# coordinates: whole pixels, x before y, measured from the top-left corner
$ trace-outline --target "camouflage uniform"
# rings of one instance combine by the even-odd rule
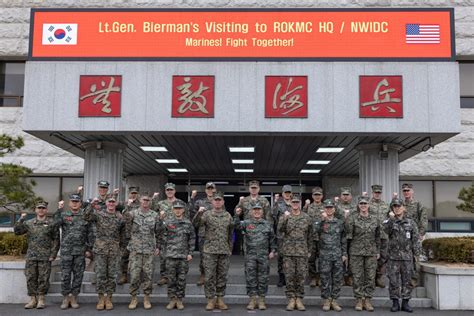
[[[128,272],[129,261],[130,253],[128,249],[126,244],[124,244],[121,250],[121,271],[122,275],[126,276]],[[131,211],[140,207],[140,203],[139,198],[138,196],[130,205],[127,204],[124,209],[122,214],[123,214],[126,219],[127,216]]]
[[[85,265],[85,251],[92,252],[92,248],[94,240],[94,232],[91,224],[84,219],[84,213],[82,209],[75,212],[68,210],[62,211],[56,218],[56,225],[62,230],[61,241],[61,273],[62,277],[61,290],[62,295],[66,296],[70,294],[76,296],[80,293]],[[73,277],[71,285],[71,273]]]
[[[228,272],[230,261],[230,255],[232,254],[233,232],[233,220],[231,215],[225,210],[219,211],[213,210],[196,214],[193,223],[198,226],[203,226],[205,235],[203,249],[203,263],[205,271],[205,281],[204,288],[206,298],[211,299],[215,297],[223,297],[225,293]]]
[[[244,250],[245,258],[245,273],[246,277],[247,293],[250,297],[258,295],[259,296],[265,296],[268,290],[269,259],[268,256],[271,251],[276,252],[276,246],[275,237],[272,225],[267,221],[263,219],[256,220],[252,218],[241,221],[238,215],[234,215],[234,226],[243,233],[245,246]]]
[[[377,217],[369,213],[367,217],[357,214],[350,215],[346,223],[346,234],[349,244],[349,254],[351,258],[350,264],[354,282],[353,287],[354,291],[354,295],[357,299],[368,298],[372,298],[375,290],[375,278],[377,263],[377,256],[380,252],[380,245],[381,223]]]
[[[196,227],[198,231],[197,235],[198,237],[198,244],[200,255],[199,269],[201,275],[204,275],[203,256],[203,251],[205,232],[204,226],[199,226],[201,227]],[[194,224],[194,219],[197,215],[197,211],[198,211],[200,207],[204,207],[206,211],[212,210],[213,207],[210,199],[206,197],[207,198],[200,199],[192,202],[193,207],[192,210],[193,210],[192,219]]]
[[[339,297],[343,281],[343,265],[342,256],[347,257],[347,243],[344,222],[340,219],[335,218],[326,220],[317,219],[314,224],[314,228],[315,238],[317,241],[319,256],[319,264],[321,276],[321,297],[324,299],[336,299]]]
[[[319,278],[319,268],[318,255],[316,247],[311,247],[311,255],[308,261],[309,271],[309,275],[311,279]],[[305,210],[310,217],[312,223],[316,222],[321,220],[321,212],[324,211],[324,205],[322,202],[317,204],[313,201]]]
[[[339,219],[343,220],[345,223],[352,216],[357,213],[357,205],[353,201],[349,202],[345,202],[340,199],[336,204],[336,210],[334,216]],[[347,266],[345,265],[343,266],[344,270],[344,277],[346,285],[351,285],[352,280],[352,274],[350,262],[351,262],[351,255],[348,251],[348,257]],[[345,215],[345,210],[349,210],[349,213],[347,219]],[[350,239],[347,242],[347,248],[350,249]],[[342,190],[345,188],[341,188],[341,192]]]
[[[377,266],[376,275],[378,279],[384,275],[386,271],[387,253],[387,236],[384,230],[381,230],[381,240],[380,253],[380,257],[377,262]],[[381,223],[386,219],[389,212],[389,204],[382,200],[376,200],[372,198],[369,202],[369,212],[374,215],[378,217]]]
[[[278,234],[282,239],[280,251],[283,253],[283,264],[286,281],[286,294],[287,298],[304,298],[304,284],[308,269],[308,257],[314,244],[312,229],[313,224],[309,215],[303,212],[298,215],[291,214],[286,217],[284,216],[280,217],[278,225]]]
[[[47,294],[49,287],[49,281],[51,270],[51,263],[48,258],[56,258],[59,248],[59,231],[52,221],[48,219],[42,220],[35,218],[26,221],[23,217],[14,225],[14,233],[17,235],[27,234],[28,246],[26,257],[25,270],[27,285],[28,296],[41,296]]]
[[[154,268],[154,255],[159,237],[159,215],[153,210],[144,211],[141,207],[130,211],[125,217],[126,221],[126,227],[128,244],[127,249],[130,254],[130,294],[133,296],[137,295],[140,286],[141,276],[143,276],[143,281],[142,285],[144,294],[147,295],[151,294],[153,287],[152,283]]]
[[[266,220],[269,224],[273,225],[273,218],[272,213],[268,199],[262,196],[258,195],[257,195],[256,199],[252,199],[251,195],[244,197],[238,204],[235,208],[241,208],[244,220],[251,219],[251,215],[250,215],[253,205],[257,204],[258,203],[262,206],[263,212],[263,216],[262,218]]]
[[[410,299],[413,287],[410,281],[413,273],[413,256],[419,257],[421,251],[421,247],[417,225],[413,220],[407,217],[400,218],[390,218],[384,222],[384,227],[385,231],[388,236],[388,261],[387,265],[388,269],[388,276],[390,281],[389,290],[390,299]]]
[[[107,294],[111,295],[115,292],[116,284],[116,278],[119,272],[120,266],[120,250],[123,245],[125,238],[125,223],[122,215],[118,212],[110,213],[105,210],[94,210],[91,203],[86,209],[84,216],[85,220],[96,224],[96,236],[93,249],[95,259],[96,285],[97,294]]]
[[[185,296],[186,278],[189,268],[187,256],[192,254],[194,248],[195,238],[194,228],[188,218],[179,219],[175,218],[171,218],[161,223],[161,227],[162,233],[159,240],[159,249],[166,254],[166,261],[168,284],[168,298],[174,298],[181,299]]]
[[[282,237],[279,233],[278,226],[280,217],[287,211],[291,211],[291,205],[285,201],[283,197],[280,197],[275,203],[272,212],[274,225],[274,229],[276,233],[278,253],[278,273],[280,277],[284,277],[283,260],[283,255],[281,251],[282,247]]]

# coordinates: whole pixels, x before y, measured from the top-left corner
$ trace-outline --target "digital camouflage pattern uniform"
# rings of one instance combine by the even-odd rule
[[[192,254],[195,242],[195,235],[194,228],[188,218],[178,219],[175,217],[164,221],[160,223],[162,233],[159,240],[159,249],[166,254],[166,261],[168,284],[168,296],[171,300],[173,298],[181,299],[185,297],[186,277],[189,269],[189,265],[187,260],[187,256]]]
[[[130,252],[127,248],[127,244],[125,243],[124,243],[121,250],[121,271],[122,275],[126,276],[128,272]],[[125,218],[127,217],[127,216],[131,211],[140,207],[140,199],[138,196],[136,199],[132,201],[130,205],[127,204],[124,209],[122,213]]]
[[[345,231],[345,223],[340,219],[333,217],[333,219],[329,219],[321,220],[321,218],[317,219],[314,224],[314,231],[319,254],[319,263],[321,282],[321,297],[324,299],[336,299],[339,297],[343,282],[343,275],[344,271],[343,266],[342,256],[347,257],[347,243]]]
[[[336,210],[334,216],[339,219],[341,219],[346,223],[348,218],[356,214],[357,214],[357,206],[354,200],[347,202],[341,200],[336,202]],[[344,277],[347,285],[351,285],[350,280],[352,277],[351,264],[350,266],[351,259],[351,255],[348,251],[348,266],[344,265]],[[351,192],[350,188],[346,187],[340,188],[341,194],[344,192]],[[350,240],[348,240],[347,244],[348,250],[350,247]],[[348,210],[348,217],[345,216],[346,210]]]
[[[389,290],[390,299],[410,299],[413,286],[410,281],[413,273],[413,256],[418,257],[421,252],[421,246],[417,224],[410,218],[405,216],[401,218],[390,218],[384,222],[384,227],[385,231],[388,236],[388,254],[387,273],[390,281]]]
[[[381,240],[380,253],[380,257],[377,262],[377,267],[376,274],[377,278],[383,277],[386,273],[387,251],[387,236],[382,228],[381,233]],[[382,200],[375,200],[373,197],[369,202],[369,212],[374,215],[378,216],[381,223],[387,218],[389,211],[389,204]]]
[[[61,273],[62,277],[61,290],[62,295],[66,296],[70,294],[76,296],[80,293],[85,266],[85,252],[88,251],[92,253],[92,249],[94,241],[94,231],[91,224],[84,219],[84,212],[81,208],[77,213],[70,210],[63,210],[56,218],[56,225],[62,230],[61,239]]]
[[[204,275],[203,256],[203,251],[205,234],[205,230],[204,226],[196,226],[198,239],[198,244],[200,255],[199,269],[201,275]],[[192,209],[193,210],[192,219],[194,224],[194,218],[198,215],[197,211],[198,211],[200,207],[204,207],[206,211],[208,211],[212,210],[213,206],[212,205],[212,199],[205,197],[206,198],[199,199],[191,203],[193,203],[193,205]]]
[[[276,233],[277,243],[278,259],[277,257],[278,263],[278,273],[280,277],[284,277],[283,259],[283,255],[281,250],[282,248],[282,237],[279,233],[278,227],[279,223],[279,220],[283,214],[287,211],[291,211],[291,206],[290,201],[286,202],[283,197],[280,196],[278,200],[274,204],[272,212],[274,225],[274,230]]]
[[[130,294],[133,296],[137,295],[141,284],[145,295],[151,294],[153,287],[154,257],[155,251],[158,247],[160,221],[158,213],[152,210],[145,211],[141,208],[131,210],[125,215],[127,238],[128,242],[127,249],[130,254]],[[141,277],[143,277],[143,281],[141,283]]]
[[[251,215],[252,207],[257,203],[261,205],[263,210],[263,219],[267,220],[269,224],[273,225],[273,220],[272,211],[268,199],[264,197],[259,195],[254,199],[249,195],[240,200],[238,204],[234,209],[241,208],[242,210],[243,220],[251,219]]]
[[[53,221],[48,219],[42,220],[35,218],[26,221],[22,218],[14,225],[14,233],[17,235],[27,234],[28,247],[26,255],[25,272],[28,296],[39,296],[48,294],[49,285],[49,281],[51,270],[51,263],[48,258],[56,258],[59,248],[60,237],[59,236],[59,231]]]
[[[205,278],[204,289],[206,298],[212,299],[216,296],[223,297],[225,293],[228,272],[230,261],[230,255],[232,254],[233,234],[233,221],[232,216],[225,210],[219,211],[213,210],[196,214],[194,221],[195,225],[204,227],[204,232],[203,259],[203,263],[205,271]]]
[[[301,211],[299,215],[290,214],[287,218],[285,215],[280,217],[278,225],[278,234],[282,239],[280,251],[283,253],[283,265],[286,281],[286,294],[287,298],[304,298],[304,284],[308,269],[308,258],[314,243],[313,228],[313,224],[309,215]]]
[[[377,263],[377,256],[380,252],[380,244],[381,224],[378,217],[369,213],[367,217],[357,214],[348,217],[346,224],[346,234],[349,245],[350,265],[354,283],[353,282],[354,295],[357,299],[372,298],[375,290],[375,278]]]
[[[269,254],[271,251],[276,252],[276,240],[272,225],[266,220],[262,218],[258,220],[252,218],[241,221],[238,215],[234,215],[234,226],[243,233],[244,239],[245,271],[247,290],[247,295],[251,297],[254,296],[265,296],[268,290],[269,270]]]
[[[312,246],[311,251],[311,255],[308,261],[309,273],[310,279],[319,278],[319,266],[317,248]],[[324,206],[323,202],[319,203],[312,202],[306,209],[304,209],[311,219],[312,223],[316,222],[321,220],[321,212],[324,211]]]
[[[125,240],[125,222],[122,215],[118,212],[110,213],[105,210],[94,210],[93,205],[89,204],[85,210],[84,219],[95,224],[96,228],[96,235],[93,249],[95,261],[96,285],[96,290],[98,294],[106,294],[110,295],[115,292],[116,284],[116,278],[120,269],[120,261],[121,257],[120,250]]]

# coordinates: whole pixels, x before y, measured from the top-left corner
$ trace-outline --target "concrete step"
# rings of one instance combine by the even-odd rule
[[[248,297],[245,295],[225,295],[225,303],[233,305],[243,305],[239,308],[245,309],[244,305],[248,304]],[[410,305],[415,308],[431,308],[432,304],[431,299],[425,298],[414,298],[410,300]],[[285,306],[287,301],[285,296],[281,295],[268,295],[266,299],[267,303],[271,305]],[[192,304],[205,304],[207,299],[202,295],[186,295],[184,302]],[[97,295],[92,293],[84,293],[79,295],[79,303],[97,303]],[[376,307],[391,307],[391,301],[386,297],[376,297],[372,299],[372,304]],[[155,293],[151,295],[151,300],[153,304],[158,304],[164,306],[168,301],[166,294]],[[304,299],[305,305],[312,306],[322,305],[323,300],[318,296],[307,295]],[[113,303],[126,304],[130,302],[130,295],[126,294],[115,294],[113,298]],[[337,300],[341,305],[347,307],[352,307],[355,305],[355,301],[353,297],[342,296]],[[60,304],[62,300],[62,295],[58,293],[52,293],[47,295],[47,302],[49,303]],[[142,297],[138,300],[142,303]]]

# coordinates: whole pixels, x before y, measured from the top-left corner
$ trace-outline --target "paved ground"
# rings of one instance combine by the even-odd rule
[[[76,315],[81,316],[114,315],[141,315],[181,315],[208,315],[219,314],[231,316],[252,315],[256,314],[277,316],[282,315],[317,315],[336,315],[340,316],[357,315],[374,315],[381,316],[410,315],[404,312],[392,313],[386,308],[380,308],[376,309],[375,313],[361,312],[357,312],[348,308],[339,313],[333,311],[325,313],[319,308],[315,307],[310,307],[304,312],[288,312],[284,310],[284,306],[269,306],[268,310],[264,311],[248,312],[243,305],[231,305],[229,311],[219,312],[221,311],[208,312],[204,310],[204,306],[198,305],[187,305],[184,311],[167,311],[163,305],[157,305],[147,312],[140,307],[133,311],[129,311],[126,304],[116,304],[114,310],[109,312],[107,311],[99,312],[95,310],[95,305],[89,304],[82,305],[80,309],[76,310],[70,309],[66,311],[60,310],[59,306],[50,306],[43,310],[24,310],[23,305],[13,304],[4,304],[0,306],[0,316],[21,316],[25,315],[32,316]],[[418,309],[411,315],[448,316],[474,316],[474,311],[439,311],[431,309]]]

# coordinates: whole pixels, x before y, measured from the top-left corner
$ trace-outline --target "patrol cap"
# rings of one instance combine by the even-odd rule
[[[262,209],[263,208],[261,204],[258,202],[256,202],[252,207],[252,209]]]
[[[293,194],[292,198],[291,199],[292,203],[294,201],[301,201],[301,196],[298,194]]]
[[[177,200],[173,202],[173,208],[185,208],[185,203],[179,200]]]
[[[282,192],[292,192],[292,186],[290,185],[284,185],[282,188]]]
[[[107,198],[106,201],[107,202],[112,201],[116,202],[116,198],[113,196],[111,196]]]
[[[130,193],[138,193],[139,191],[139,187],[130,187],[129,190]]]
[[[405,189],[413,189],[413,184],[409,183],[405,183],[403,184],[402,185],[402,190]]]
[[[205,189],[210,188],[216,188],[216,187],[215,183],[211,182],[207,182],[205,187],[207,188]]]
[[[100,181],[98,181],[97,185],[99,186],[97,187],[105,188],[109,188],[110,184],[108,181],[102,180]]]
[[[397,198],[393,198],[390,204],[390,208],[391,207],[395,205],[396,205],[400,206],[403,205],[403,201],[401,199]]]
[[[351,188],[349,187],[341,187],[340,190],[342,195],[350,195],[351,193]]]
[[[312,194],[317,194],[322,195],[323,193],[323,189],[320,187],[314,187],[312,190]]]
[[[372,192],[377,193],[382,193],[383,189],[383,186],[381,185],[375,184],[371,186]]]
[[[220,192],[215,192],[213,196],[214,201],[215,200],[219,199],[223,200],[224,196],[223,192],[222,192],[218,191]]]
[[[36,203],[36,208],[47,208],[48,204],[49,203],[43,200],[41,200]]]
[[[166,191],[166,189],[175,189],[175,187],[176,187],[174,183],[171,183],[169,182],[164,185]]]
[[[78,194],[70,194],[69,196],[69,200],[72,201],[81,201],[81,196]]]
[[[252,188],[257,188],[261,185],[260,184],[258,180],[251,180],[253,181],[249,181],[249,187]]]
[[[327,208],[334,208],[335,206],[334,202],[330,199],[326,199],[324,202],[324,207]]]
[[[359,204],[362,203],[369,203],[369,200],[367,196],[359,196],[358,198],[358,202]]]

